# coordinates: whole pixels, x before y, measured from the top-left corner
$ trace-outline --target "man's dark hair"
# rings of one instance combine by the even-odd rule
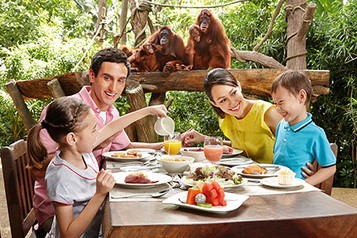
[[[97,77],[100,68],[103,62],[105,62],[124,63],[128,71],[127,75],[127,79],[129,77],[131,69],[131,67],[126,54],[122,51],[120,49],[112,48],[107,48],[102,50],[98,52],[93,56],[90,68],[94,71],[95,77]]]

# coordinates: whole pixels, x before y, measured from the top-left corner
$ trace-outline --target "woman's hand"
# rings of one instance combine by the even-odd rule
[[[115,180],[110,170],[106,170],[102,169],[103,170],[100,170],[97,176],[96,182],[96,186],[97,188],[96,193],[99,195],[106,196],[107,193],[113,188],[115,184]]]
[[[181,134],[181,142],[184,147],[186,146],[187,147],[191,146],[195,143],[203,142],[204,141],[205,135],[198,133],[197,131],[192,128],[185,132],[186,133]]]

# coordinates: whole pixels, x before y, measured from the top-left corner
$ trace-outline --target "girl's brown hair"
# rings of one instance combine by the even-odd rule
[[[213,69],[207,73],[204,82],[204,89],[206,94],[213,103],[214,101],[212,95],[212,87],[215,85],[228,85],[234,87],[238,87],[239,85],[239,81],[237,81],[235,77],[227,70],[222,68],[217,68]],[[225,114],[220,108],[215,106],[211,104],[214,110],[218,115],[219,117],[224,118]]]
[[[305,104],[307,108],[309,107],[312,93],[312,89],[311,82],[305,74],[301,71],[288,70],[279,75],[274,81],[271,88],[271,94],[276,92],[279,86],[283,87],[295,96],[299,94],[300,90],[305,90],[306,94],[306,99]]]
[[[53,140],[60,144],[62,138],[70,132],[77,132],[81,127],[83,116],[87,115],[90,109],[89,105],[82,101],[77,99],[65,97],[57,98],[48,106],[45,119],[41,123],[37,124],[30,129],[27,140],[27,151],[29,158],[29,167],[34,178],[37,179],[44,175],[46,169],[49,161],[47,158],[48,155],[47,150],[41,141],[40,134],[41,129],[46,129]]]

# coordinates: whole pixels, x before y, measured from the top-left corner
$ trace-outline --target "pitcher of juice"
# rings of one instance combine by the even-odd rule
[[[181,148],[181,141],[180,134],[176,132],[172,135],[165,135],[164,138],[164,148],[167,154],[171,155],[175,155],[179,153]]]
[[[169,135],[173,138],[174,134],[175,124],[173,119],[169,117],[160,117],[162,118],[158,118],[154,125],[154,129],[157,134],[162,136]]]

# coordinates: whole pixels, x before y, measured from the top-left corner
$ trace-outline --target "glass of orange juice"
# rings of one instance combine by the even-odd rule
[[[206,136],[204,142],[204,154],[207,160],[208,160],[213,163],[214,163],[220,160],[223,154],[223,141],[221,137],[211,136]]]
[[[175,155],[179,153],[181,148],[181,138],[179,133],[176,132],[172,135],[165,135],[164,138],[164,148],[167,154],[171,155]]]

